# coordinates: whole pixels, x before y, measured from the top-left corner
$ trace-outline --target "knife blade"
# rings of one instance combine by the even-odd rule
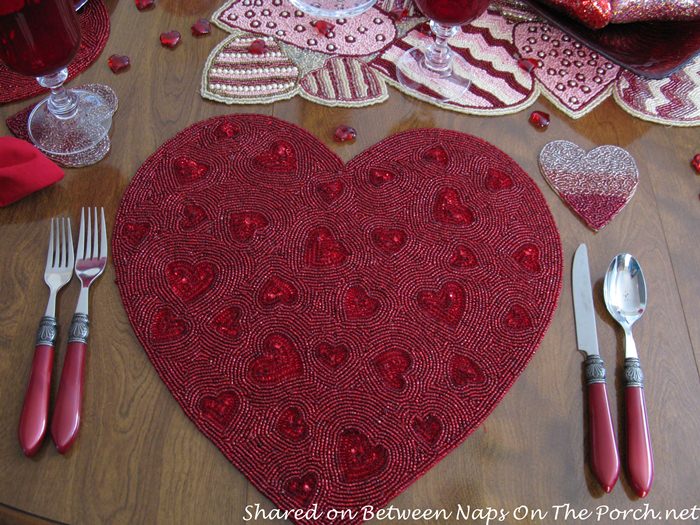
[[[577,343],[578,349],[586,354],[585,367],[585,377],[587,388],[589,423],[589,459],[591,470],[606,493],[611,492],[619,476],[619,459],[608,401],[606,386],[606,373],[603,361],[599,353],[595,315],[589,267],[587,245],[581,244],[575,252],[572,270],[572,290]]]

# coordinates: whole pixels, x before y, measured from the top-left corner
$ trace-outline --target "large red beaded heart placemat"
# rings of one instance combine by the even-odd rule
[[[539,188],[513,160],[492,145],[469,135],[440,129],[410,130],[385,139],[345,164],[320,141],[294,125],[267,116],[232,115],[195,123],[162,146],[139,170],[124,195],[117,214],[113,244],[117,282],[128,317],[155,368],[189,418],[261,490],[282,509],[317,508],[319,512],[384,505],[458,445],[487,417],[528,363],[548,327],[558,299],[562,274],[562,253],[556,226]],[[358,523],[360,516],[344,520],[322,519],[322,523]]]
[[[69,77],[67,83],[92,65],[102,52],[107,42],[110,32],[110,20],[108,11],[103,0],[92,0],[83,7],[78,16],[81,33],[81,43],[76,55],[68,66]],[[38,84],[35,78],[21,75],[10,70],[0,61],[0,104],[29,98],[48,91]]]

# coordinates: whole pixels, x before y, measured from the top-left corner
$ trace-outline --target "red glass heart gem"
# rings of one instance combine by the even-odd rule
[[[485,375],[479,366],[471,359],[465,355],[455,354],[450,361],[450,379],[453,384],[458,387],[464,387],[470,384],[477,384],[485,382]]]
[[[212,321],[211,325],[218,333],[227,337],[234,338],[238,336],[241,330],[240,322],[241,312],[240,308],[235,306],[231,306],[226,308],[217,314]]]
[[[134,0],[135,2],[136,7],[139,11],[143,11],[153,9],[156,5],[156,0]]]
[[[343,192],[344,188],[342,181],[338,180],[337,180],[317,185],[316,189],[319,194],[324,201],[328,203],[331,203],[341,196]]]
[[[397,176],[389,170],[381,169],[374,168],[370,170],[369,179],[371,184],[377,187],[379,187],[393,180]]]
[[[265,40],[261,39],[257,39],[252,41],[248,48],[249,53],[256,55],[263,55],[267,50],[267,46]]]
[[[243,211],[241,212],[235,212],[231,214],[229,225],[231,234],[234,239],[241,242],[248,242],[253,238],[258,230],[267,227],[269,223],[268,219],[261,213],[253,211]]]
[[[490,168],[487,175],[486,184],[487,189],[495,192],[500,190],[509,189],[513,187],[513,181],[511,177],[506,173],[498,169]]]
[[[514,330],[523,330],[532,327],[532,321],[528,312],[521,305],[513,305],[507,313],[504,319],[505,326]]]
[[[341,433],[338,444],[338,462],[343,480],[350,483],[362,481],[378,474],[386,465],[388,457],[387,449],[381,445],[373,445],[369,438],[359,430],[354,428],[348,428]]]
[[[181,41],[181,34],[175,30],[171,30],[160,34],[160,39],[161,45],[170,49],[174,49]]]
[[[284,410],[281,414],[277,422],[277,429],[279,433],[288,439],[295,441],[303,440],[308,434],[308,426],[305,421],[302,413],[297,407],[291,407]]]
[[[379,301],[375,298],[371,297],[361,286],[353,286],[347,290],[345,297],[345,308],[348,318],[353,319],[368,319],[375,315],[379,307]]]
[[[271,276],[265,283],[260,290],[258,297],[261,304],[265,306],[273,306],[277,304],[283,304],[289,306],[294,304],[298,297],[297,289],[290,283],[276,276]]]
[[[343,263],[349,255],[348,250],[339,242],[335,238],[332,232],[328,228],[322,227],[311,229],[307,236],[305,259],[308,265],[319,267],[337,266]]]
[[[535,68],[539,67],[539,61],[533,58],[522,58],[517,61],[517,65],[523,70],[529,73],[531,73]]]
[[[211,32],[211,26],[210,21],[204,18],[199,18],[191,27],[191,31],[192,35],[198,37],[210,34]]]
[[[534,111],[530,114],[529,119],[530,124],[539,129],[545,129],[549,126],[550,122],[550,114],[540,111]]]
[[[395,390],[403,390],[406,385],[406,381],[404,374],[410,369],[412,362],[410,356],[405,350],[399,349],[391,349],[384,352],[375,359],[373,363],[375,369],[386,385]]]
[[[190,183],[195,182],[205,176],[209,170],[208,166],[195,160],[184,157],[178,157],[174,162],[174,172],[180,183]]]
[[[471,210],[461,202],[460,196],[456,190],[452,188],[444,188],[438,192],[434,201],[433,212],[435,218],[440,222],[453,225],[461,225],[465,226],[471,224],[474,220],[474,216]]]
[[[540,255],[539,249],[536,245],[529,243],[522,245],[513,255],[513,258],[527,271],[535,273],[541,270],[539,259]]]
[[[164,343],[176,340],[187,334],[189,330],[187,324],[184,320],[177,318],[172,310],[166,306],[157,310],[151,323],[150,332],[152,341]]]
[[[450,266],[454,268],[471,268],[477,266],[477,258],[471,249],[463,245],[458,245],[450,256],[449,261]]]
[[[336,368],[346,361],[348,355],[348,351],[346,347],[342,345],[333,346],[327,343],[320,343],[316,349],[316,353],[319,358],[324,364],[332,369]]]
[[[449,159],[446,151],[441,145],[437,145],[428,149],[423,153],[422,158],[424,161],[437,164],[443,167],[446,167]]]
[[[108,66],[113,73],[117,74],[126,70],[130,67],[130,60],[128,56],[124,55],[119,55],[113,54],[108,59]]]
[[[166,267],[165,275],[173,293],[185,301],[192,301],[202,295],[212,286],[216,272],[214,265],[212,263],[205,261],[195,265],[185,261],[175,261],[168,264]]]
[[[227,391],[215,396],[204,396],[200,401],[199,405],[202,415],[207,419],[218,426],[224,429],[228,425],[235,415],[239,404],[238,395],[232,391]]]
[[[422,438],[428,445],[434,445],[438,440],[442,432],[443,426],[440,420],[435,415],[429,415],[422,417],[416,416],[412,423],[412,427],[416,434]]]
[[[201,224],[206,221],[207,217],[206,211],[201,207],[195,204],[188,204],[184,206],[182,213],[183,216],[179,224],[182,229],[188,231],[194,229]]]
[[[417,301],[421,309],[434,319],[452,327],[457,325],[461,319],[464,313],[466,305],[466,301],[464,288],[458,282],[447,282],[437,291],[426,290],[418,292]]]
[[[319,34],[328,37],[332,31],[334,27],[333,23],[323,20],[318,20],[313,24]]]
[[[273,385],[301,375],[303,370],[303,366],[301,358],[293,342],[285,336],[280,334],[271,334],[264,341],[261,355],[252,361],[250,367],[250,375],[255,382],[265,385]]]
[[[303,476],[290,478],[285,484],[284,487],[285,492],[291,496],[301,507],[307,507],[315,494],[318,481],[317,475],[314,473],[308,473]]]
[[[371,231],[371,238],[374,245],[382,251],[391,254],[397,253],[406,244],[407,235],[402,229],[377,227]]]
[[[347,142],[351,142],[355,140],[357,136],[357,133],[355,129],[349,126],[345,125],[341,125],[336,128],[334,135],[334,141],[340,143]]]
[[[693,157],[693,158],[691,162],[691,165],[698,174],[700,174],[700,152]]]
[[[260,154],[255,158],[255,162],[262,168],[275,172],[279,172],[284,173],[294,171],[297,165],[296,160],[296,155],[293,147],[290,143],[280,140],[272,143],[267,151]]]

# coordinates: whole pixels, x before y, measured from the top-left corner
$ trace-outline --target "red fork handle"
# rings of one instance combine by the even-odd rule
[[[58,451],[63,455],[67,452],[77,437],[80,425],[83,393],[83,386],[88,326],[87,316],[80,314],[75,314],[71,326],[71,334],[64,361],[57,398],[52,419],[51,432],[53,440]]]
[[[586,360],[586,371],[589,420],[589,453],[591,469],[596,478],[605,492],[610,493],[618,480],[619,472],[619,458],[608,400],[605,379],[606,374],[603,360],[598,356],[589,356]]]
[[[54,344],[38,344],[35,349],[30,377],[19,422],[18,435],[20,444],[24,454],[28,457],[34,456],[38,451],[43,441],[48,425],[48,411],[52,370],[54,355]]]
[[[643,385],[643,375],[638,358],[627,358],[625,362],[625,412],[627,455],[627,466],[631,485],[637,495],[641,498],[646,497],[650,491],[652,486],[654,473],[653,457],[644,392]]]

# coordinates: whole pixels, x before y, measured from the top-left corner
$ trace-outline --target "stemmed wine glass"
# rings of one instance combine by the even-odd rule
[[[458,31],[459,26],[469,23],[480,16],[488,8],[489,0],[415,0],[418,7],[430,20],[430,26],[435,36],[435,40],[427,49],[413,48],[408,50],[402,55],[397,64],[397,78],[401,84],[413,90],[418,90],[421,85],[429,87],[434,93],[434,98],[444,101],[459,99],[469,88],[471,82],[468,76],[469,65],[461,56],[450,49],[446,41]]]
[[[68,166],[84,166],[98,161],[105,156],[109,149],[109,139],[108,134],[117,102],[113,91],[106,86],[93,85],[84,89],[67,89],[62,86],[68,75],[67,67],[79,48],[81,35],[73,0],[1,0],[0,5],[0,59],[11,69],[20,74],[36,77],[40,85],[51,90],[50,96],[36,105],[28,118],[28,132],[33,143],[44,152]]]

